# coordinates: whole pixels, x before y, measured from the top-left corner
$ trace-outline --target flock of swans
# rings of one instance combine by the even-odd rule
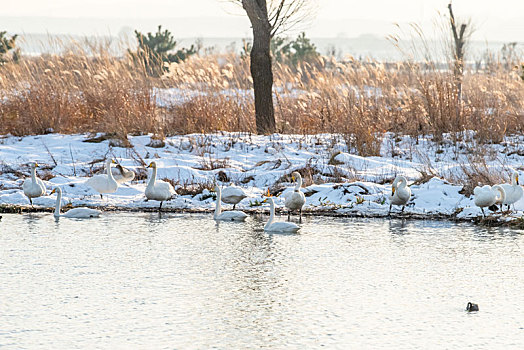
[[[497,210],[496,205],[506,205],[508,209],[523,197],[524,191],[519,184],[518,172],[514,171],[511,177],[511,184],[477,186],[474,190],[474,202],[481,210],[485,217],[484,207],[493,210]],[[241,211],[235,210],[235,205],[248,196],[240,187],[232,186],[223,188],[216,186],[217,195],[213,219],[217,221],[243,221],[247,218],[247,214]],[[111,165],[117,163],[112,159],[107,159],[106,164],[106,173],[93,176],[87,180],[86,184],[93,188],[103,199],[103,195],[116,192],[119,185],[134,178],[134,172],[118,165],[114,169]],[[146,200],[160,201],[159,212],[164,201],[171,199],[176,193],[172,185],[165,181],[157,179],[157,164],[153,160],[146,168],[152,168],[145,191]],[[288,211],[288,221],[290,220],[291,212],[298,211],[301,221],[302,209],[306,202],[306,198],[301,189],[303,181],[300,173],[294,171],[291,178],[296,184],[293,190],[285,196],[284,204]],[[389,210],[390,215],[393,205],[402,207],[402,213],[411,196],[411,190],[408,186],[407,179],[403,176],[397,176],[392,185],[391,193],[388,197],[390,205]],[[71,209],[64,214],[60,214],[62,191],[60,187],[55,187],[50,194],[57,193],[57,198],[54,213],[55,217],[84,218],[99,217],[102,211],[84,207]],[[46,195],[46,188],[42,180],[36,176],[37,163],[31,163],[31,177],[25,180],[22,187],[32,206],[32,199]],[[264,231],[297,232],[300,227],[292,222],[275,222],[275,203],[273,197],[270,196],[263,201],[270,204],[270,217],[264,227]],[[221,202],[228,204],[233,204],[233,210],[222,211]]]
[[[506,204],[508,211],[511,205],[513,205],[523,197],[524,191],[522,187],[520,186],[518,173],[514,171],[511,177],[511,184],[502,184],[491,186],[487,185],[480,187],[479,186],[474,189],[475,200],[474,201],[477,206],[481,208],[483,214],[485,217],[484,209],[485,207],[492,208],[497,205],[501,205],[501,211]]]

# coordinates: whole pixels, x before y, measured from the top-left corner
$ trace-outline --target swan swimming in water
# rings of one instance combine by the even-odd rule
[[[486,185],[482,187],[478,186],[474,188],[474,204],[479,207],[480,207],[483,215],[485,217],[484,207],[489,207],[497,203],[501,203],[505,201],[506,196],[505,192],[502,186],[498,185],[492,186]]]
[[[284,205],[288,208],[288,220],[290,220],[291,211],[299,210],[300,221],[302,217],[302,208],[306,202],[306,198],[304,194],[300,189],[302,185],[302,178],[300,174],[296,171],[292,173],[292,180],[295,181],[296,179],[296,185],[293,192],[286,194]]]
[[[111,168],[111,164],[117,163],[112,159],[108,159],[106,162],[106,174],[102,174],[96,175],[90,178],[86,182],[86,184],[93,188],[93,189],[99,193],[101,198],[103,198],[103,194],[108,193],[113,193],[117,191],[118,187],[118,182],[114,179]]]
[[[298,231],[300,227],[294,223],[290,222],[274,222],[275,212],[275,206],[274,202],[273,197],[268,197],[262,202],[269,202],[270,206],[270,217],[268,221],[264,226],[264,230],[270,232],[283,232],[294,233]]]
[[[513,205],[523,197],[524,193],[523,189],[519,183],[519,175],[517,171],[514,171],[511,177],[511,184],[503,184],[499,185],[504,189],[505,194],[505,198],[503,201],[499,201],[500,204],[508,206],[508,211],[512,203]]]
[[[243,221],[247,218],[247,214],[241,211],[229,211],[221,212],[221,203],[222,197],[221,199],[222,192],[220,187],[216,185],[215,189],[217,194],[215,210],[214,215],[214,220],[223,221]]]
[[[61,205],[62,191],[60,187],[56,187],[56,188],[52,190],[51,194],[57,192],[57,198],[55,206],[54,215],[55,217],[80,218],[91,218],[98,217],[103,213],[100,211],[95,209],[80,207],[82,208],[74,208],[70,210],[63,214],[60,214]]]
[[[36,169],[39,165],[34,161],[31,165],[31,178],[25,180],[22,187],[25,195],[27,196],[30,202],[31,206],[33,205],[32,198],[36,198],[41,196],[46,193],[46,189],[43,181],[36,176]]]
[[[393,205],[402,205],[402,209],[401,212],[403,212],[406,204],[407,204],[411,196],[411,189],[407,185],[407,179],[403,176],[397,176],[394,181],[392,185],[392,192],[389,197],[390,205],[388,214],[390,213]]]
[[[166,201],[172,198],[176,193],[172,185],[165,181],[156,179],[157,175],[157,166],[156,162],[152,161],[147,168],[153,168],[152,174],[149,179],[147,186],[145,190],[145,195],[148,200],[153,200],[160,201],[159,212],[161,209],[163,201]]]
[[[241,188],[237,186],[230,185],[232,186],[227,187],[222,190],[222,202],[228,204],[233,204],[233,211],[235,208],[236,204],[237,204],[245,198],[247,197],[247,195],[242,188]]]

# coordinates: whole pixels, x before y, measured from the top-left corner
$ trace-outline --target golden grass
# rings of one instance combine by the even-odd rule
[[[40,134],[52,131],[61,133],[106,132],[125,136],[129,133],[153,133],[160,136],[198,132],[231,131],[255,132],[255,126],[249,61],[233,54],[223,55],[195,56],[182,63],[171,65],[169,73],[160,78],[148,77],[143,67],[136,66],[131,59],[114,57],[101,48],[94,55],[78,49],[61,55],[32,57],[23,57],[18,64],[10,63],[0,67],[0,133],[17,135]],[[349,149],[364,155],[379,154],[383,132],[389,132],[417,136],[430,134],[438,141],[444,133],[453,133],[458,139],[465,130],[476,131],[477,141],[484,143],[500,142],[505,135],[524,132],[524,83],[515,72],[500,64],[490,63],[489,71],[465,72],[462,101],[458,101],[453,76],[448,72],[432,68],[431,64],[415,64],[404,62],[384,64],[379,62],[350,60],[342,62],[322,57],[317,61],[296,67],[275,63],[275,107],[278,131],[284,133],[312,134],[317,133],[343,133]],[[156,100],[157,88],[175,87],[187,92],[188,98],[182,103],[159,107]]]

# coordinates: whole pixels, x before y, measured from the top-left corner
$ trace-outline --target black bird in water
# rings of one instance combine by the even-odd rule
[[[473,303],[469,302],[468,302],[467,306],[466,311],[470,312],[479,311],[479,307],[478,304]]]

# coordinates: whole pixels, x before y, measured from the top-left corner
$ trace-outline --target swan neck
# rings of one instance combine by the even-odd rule
[[[155,167],[153,167],[152,173],[148,183],[147,187],[153,187],[155,184],[157,173],[157,168]]]
[[[36,183],[36,167],[33,166],[31,169],[31,174],[32,182],[35,183]]]
[[[270,216],[268,221],[265,226],[266,229],[273,223],[275,214],[275,206],[273,200],[271,200],[270,203]]]
[[[294,190],[296,191],[294,192],[298,192],[300,189],[302,185],[302,177],[299,175],[297,179],[297,182]]]
[[[407,183],[407,181],[405,177],[401,176],[398,176],[393,183],[393,187],[397,188],[395,189],[406,187]]]
[[[506,194],[503,188],[499,185],[496,185],[492,187],[492,189],[498,191],[500,195],[500,197],[497,197],[497,200],[500,201],[505,201],[506,197]]]
[[[111,169],[112,162],[111,161],[107,161],[106,166],[107,171],[107,175],[109,179],[114,181],[114,179]]]
[[[60,216],[61,202],[62,195],[62,191],[60,190],[61,189],[57,190],[57,198],[55,206],[54,216],[56,217]]]
[[[518,185],[517,180],[517,175],[518,177],[517,173],[513,173],[512,178],[512,180],[511,185],[513,186]]]
[[[217,187],[217,193],[216,204],[215,209],[214,218],[216,218],[220,215],[221,211],[221,191],[220,187]]]

